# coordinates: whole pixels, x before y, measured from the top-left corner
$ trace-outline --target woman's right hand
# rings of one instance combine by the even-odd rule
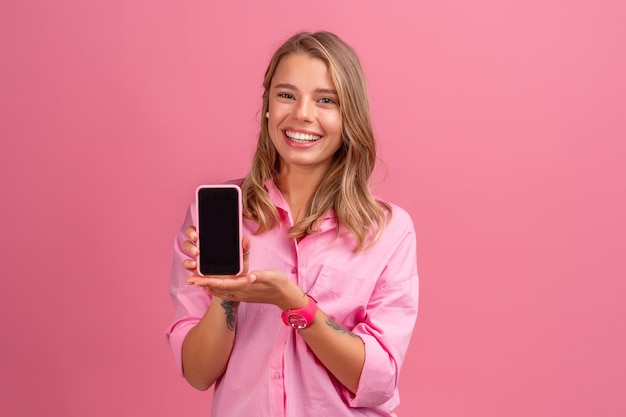
[[[185,259],[183,262],[183,268],[193,273],[193,275],[198,276],[197,271],[197,258],[199,254],[199,250],[197,246],[198,234],[195,226],[191,225],[185,229],[185,235],[187,236],[187,240],[184,241],[182,246],[183,252],[193,259]]]
[[[183,243],[182,248],[185,254],[193,259],[184,259],[182,266],[187,270],[193,274],[187,278],[187,283],[203,286],[204,278],[215,277],[223,279],[229,278],[246,277],[248,273],[250,245],[250,240],[248,236],[243,236],[242,241],[243,267],[241,273],[237,275],[204,276],[199,274],[197,269],[198,265],[198,261],[199,249],[197,245],[198,239],[197,229],[192,224],[185,229],[187,239]],[[205,287],[208,293],[215,295],[221,298],[227,293],[223,291],[220,292],[212,291]]]

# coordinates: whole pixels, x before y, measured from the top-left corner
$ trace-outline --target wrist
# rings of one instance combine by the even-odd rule
[[[309,299],[305,293],[298,287],[294,285],[285,295],[284,299],[277,305],[283,312],[294,309],[298,309],[303,307],[307,304]]]
[[[314,320],[318,309],[316,300],[308,294],[306,296],[307,300],[306,304],[300,308],[291,309],[282,312],[281,317],[285,325],[289,326],[295,329],[301,330],[310,326]]]

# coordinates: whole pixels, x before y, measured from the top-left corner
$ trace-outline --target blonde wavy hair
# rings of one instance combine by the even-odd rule
[[[265,73],[262,115],[268,111],[270,86],[275,71],[282,58],[289,55],[305,53],[326,63],[332,81],[337,91],[342,119],[342,144],[334,156],[330,166],[307,205],[304,218],[288,230],[288,236],[299,239],[316,232],[318,223],[330,209],[334,210],[338,223],[346,228],[356,239],[356,252],[377,241],[391,213],[389,205],[372,197],[369,187],[369,182],[376,160],[376,145],[370,119],[369,104],[365,77],[359,60],[354,50],[337,36],[328,32],[303,32],[295,35],[282,44],[274,54]],[[242,184],[244,215],[258,223],[257,235],[279,225],[280,217],[264,186],[267,180],[276,180],[281,168],[281,159],[269,136],[267,118],[261,115],[261,126],[257,146],[250,170]]]

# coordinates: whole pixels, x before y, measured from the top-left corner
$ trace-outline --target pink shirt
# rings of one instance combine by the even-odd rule
[[[212,417],[394,416],[393,410],[399,403],[397,385],[399,372],[405,357],[417,315],[418,285],[415,232],[410,216],[402,209],[393,205],[392,217],[380,239],[370,249],[354,254],[354,239],[346,232],[336,236],[337,223],[331,211],[321,223],[320,232],[306,237],[298,243],[284,234],[291,224],[290,209],[279,191],[271,181],[265,185],[281,216],[282,225],[258,236],[253,235],[257,224],[244,218],[244,232],[251,238],[250,269],[276,269],[284,271],[303,290],[317,300],[319,308],[335,321],[361,338],[365,346],[365,362],[356,396],[351,394],[321,365],[298,332],[282,323],[280,309],[273,305],[248,303],[241,303],[238,310],[235,342],[226,372],[216,383],[212,405]],[[196,225],[195,203],[191,203],[182,227],[175,240],[170,290],[175,309],[175,317],[166,335],[180,370],[182,343],[187,333],[203,316],[212,299],[202,289],[184,284],[189,274],[181,265],[186,256],[181,249],[185,236],[183,231],[190,224]]]

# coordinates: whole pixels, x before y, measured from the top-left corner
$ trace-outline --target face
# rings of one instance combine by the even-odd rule
[[[269,93],[269,113],[268,128],[270,137],[282,160],[281,168],[283,173],[298,169],[310,169],[321,173],[325,172],[331,162],[333,154],[338,150],[342,142],[342,119],[336,90],[330,78],[327,66],[323,61],[305,54],[296,54],[283,57],[279,63],[272,78]]]

